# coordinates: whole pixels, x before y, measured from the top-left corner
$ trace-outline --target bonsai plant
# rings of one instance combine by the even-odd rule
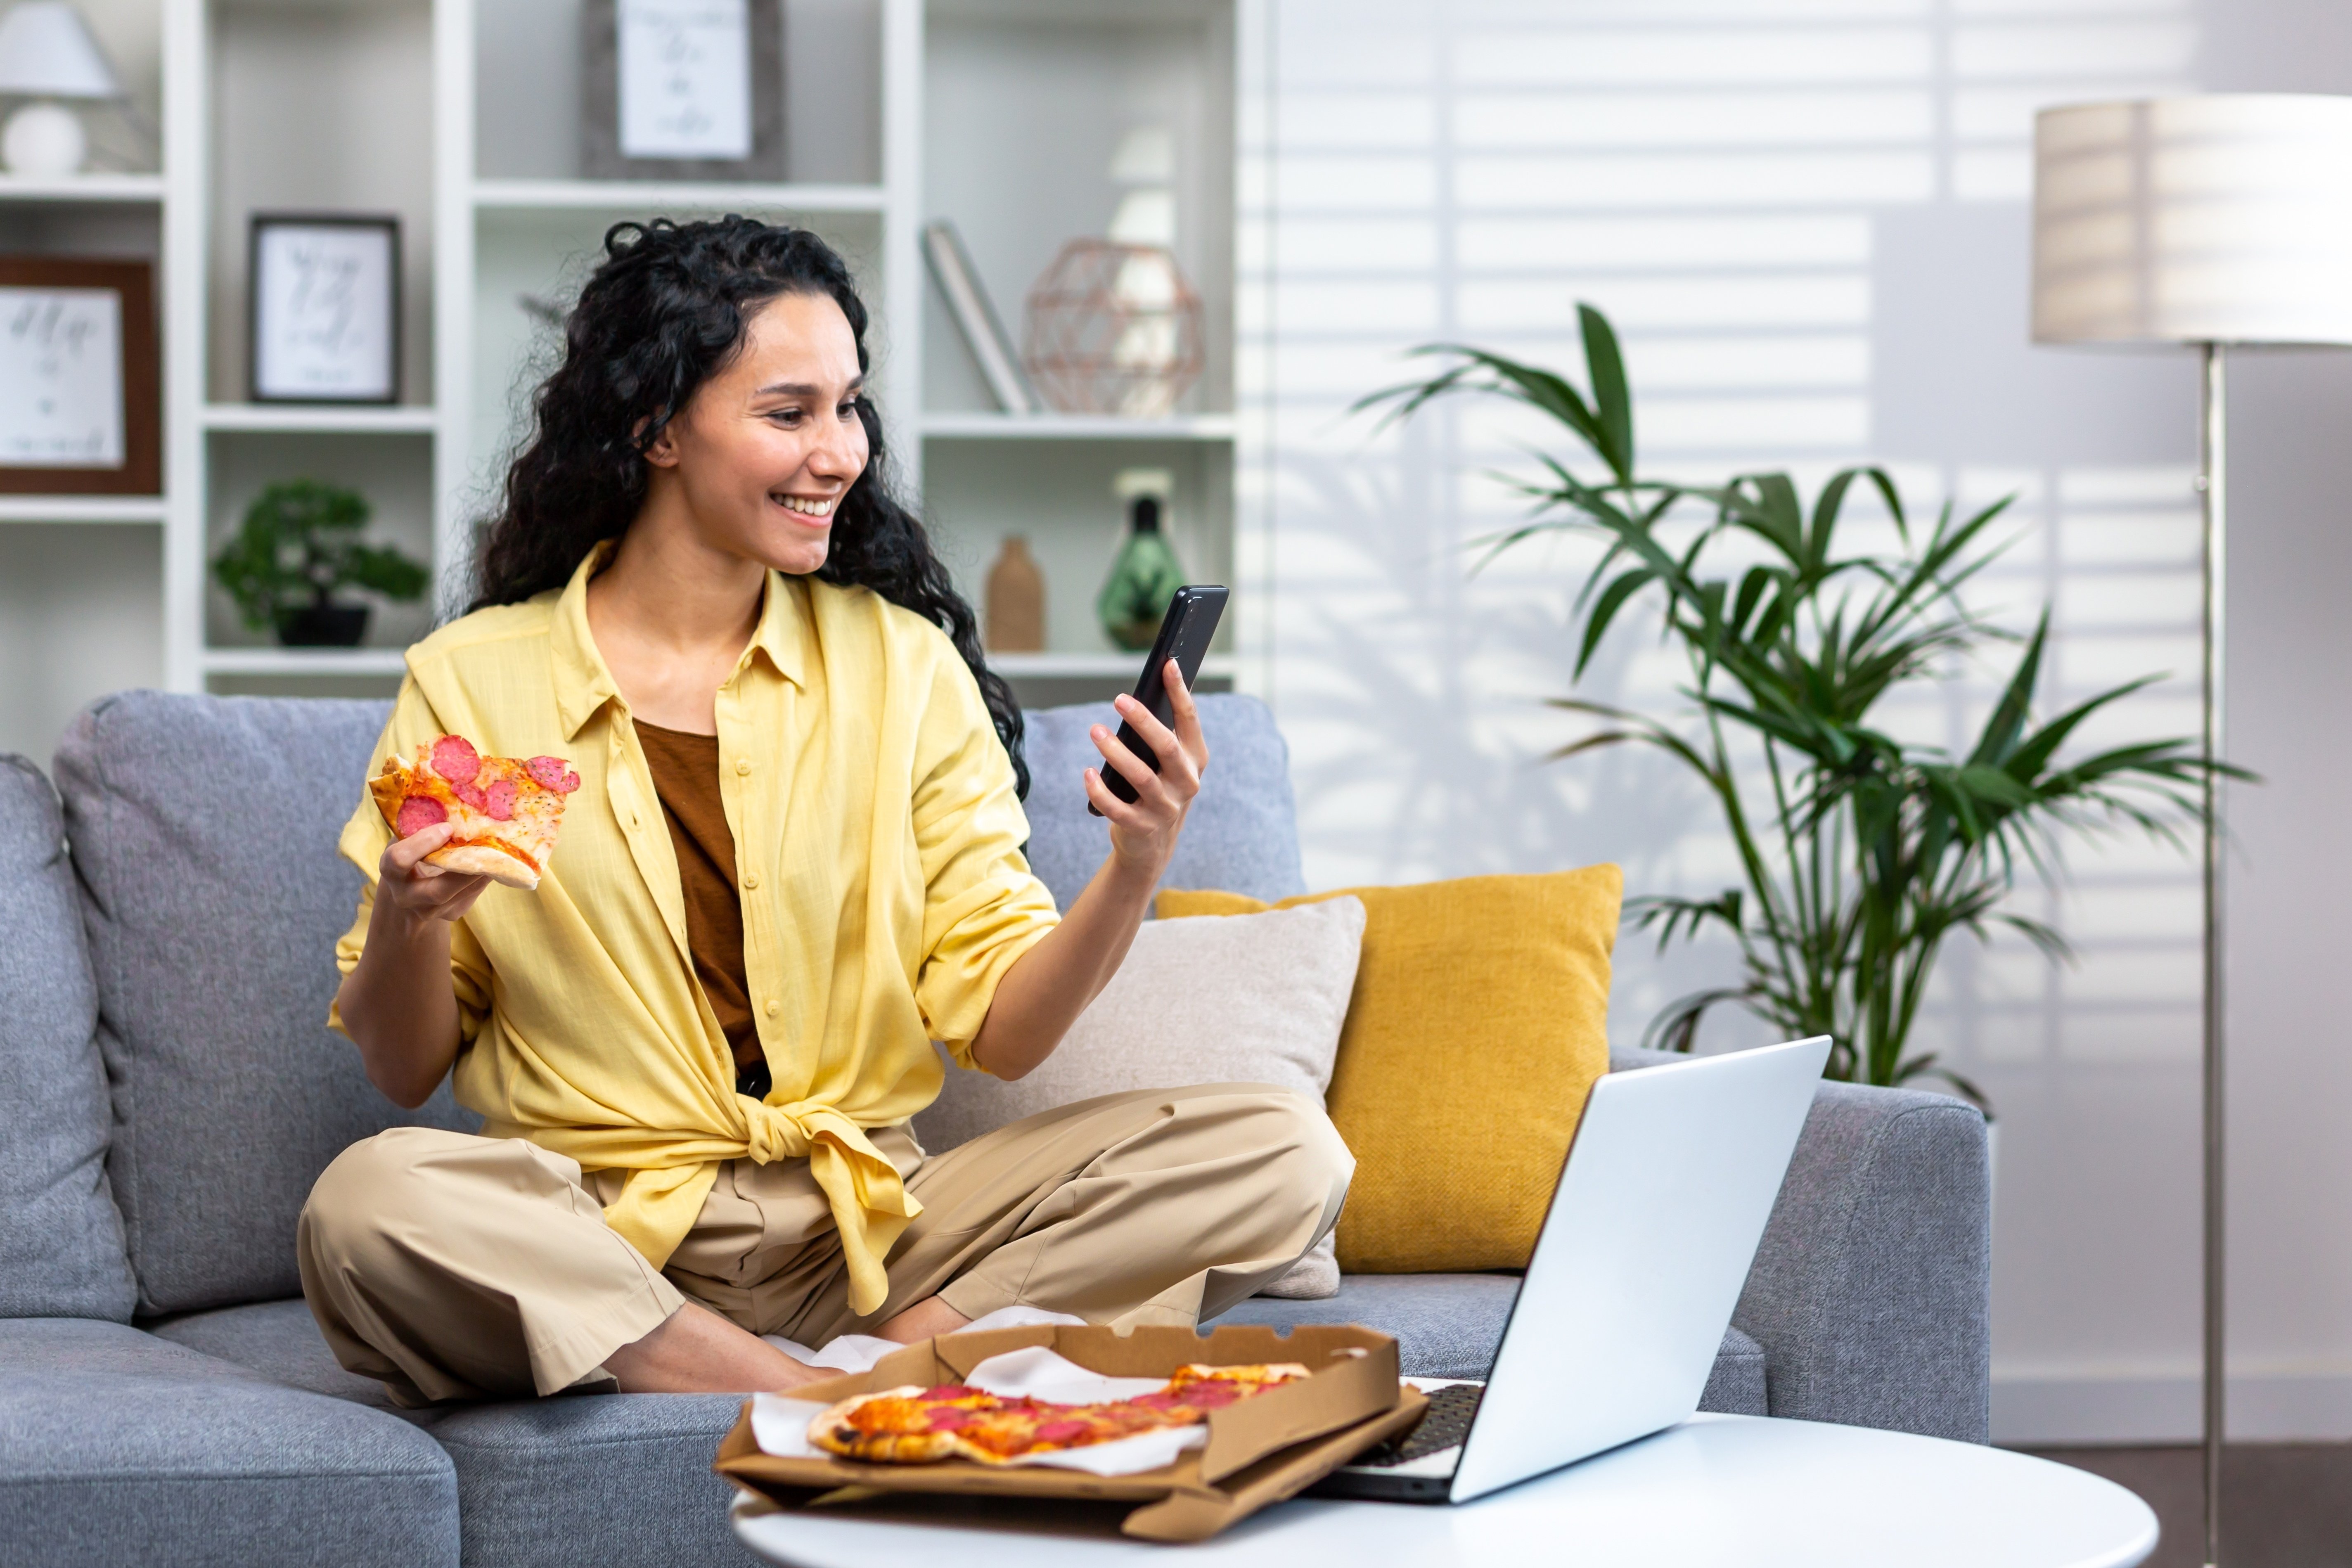
[[[211,562],[214,578],[237,605],[244,623],[253,631],[273,630],[285,646],[356,646],[364,637],[371,607],[335,600],[338,588],[364,588],[402,603],[422,598],[429,579],[426,569],[394,547],[368,545],[357,537],[371,515],[366,500],[352,491],[307,479],[272,483],[251,503],[239,529]]]
[[[1807,507],[1787,473],[1743,474],[1718,487],[1643,479],[1637,473],[1630,394],[1614,331],[1598,310],[1580,306],[1589,396],[1553,373],[1470,347],[1438,343],[1415,352],[1450,362],[1439,374],[1362,399],[1404,418],[1435,399],[1465,392],[1510,397],[1556,420],[1597,464],[1588,479],[1558,457],[1540,455],[1545,479],[1516,486],[1536,503],[1529,521],[1488,542],[1496,552],[1547,531],[1583,532],[1605,542],[1575,602],[1584,619],[1572,679],[1580,679],[1612,628],[1650,609],[1687,665],[1686,708],[1671,720],[1569,696],[1553,704],[1600,721],[1558,759],[1629,742],[1659,749],[1689,770],[1715,799],[1737,853],[1742,883],[1706,899],[1654,895],[1628,900],[1627,911],[1661,946],[1719,930],[1739,949],[1738,979],[1673,1001],[1649,1026],[1643,1042],[1687,1051],[1711,1007],[1737,1003],[1792,1036],[1832,1036],[1830,1076],[1886,1086],[1937,1076],[1981,1104],[1977,1089],[1907,1042],[1946,939],[2006,925],[2056,959],[2069,952],[2058,931],[2002,907],[2021,861],[2051,874],[2064,834],[2127,825],[2171,840],[2175,822],[2197,819],[2207,763],[2189,739],[2148,741],[2061,757],[2085,722],[2157,679],[2127,681],[2044,720],[2033,711],[2050,629],[2048,610],[2022,638],[1988,624],[1962,600],[1961,588],[1998,552],[1986,535],[2008,500],[1960,518],[1948,501],[1924,529],[1911,520],[1889,475],[1872,466],[1835,473]],[[1965,755],[1900,740],[1875,718],[1890,696],[1950,676],[2001,641],[2021,645],[1998,698]],[[1843,505],[1858,482],[1875,491],[1895,523],[1895,550],[1841,549]]]

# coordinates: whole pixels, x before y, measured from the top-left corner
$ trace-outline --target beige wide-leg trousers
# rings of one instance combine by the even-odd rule
[[[320,1177],[301,1214],[297,1241],[304,1293],[339,1361],[350,1370],[382,1380],[402,1405],[612,1387],[604,1357],[652,1331],[691,1298],[750,1331],[813,1344],[870,1329],[933,1294],[970,1319],[1015,1303],[1076,1314],[1093,1322],[1195,1324],[1277,1279],[1337,1222],[1354,1161],[1318,1104],[1282,1089],[1242,1083],[1127,1093],[1082,1101],[1014,1123],[932,1158],[900,1127],[869,1133],[923,1207],[887,1256],[890,1294],[873,1315],[852,1313],[837,1230],[804,1160],[724,1165],[693,1229],[661,1270],[604,1224],[602,1207],[617,1196],[625,1171],[593,1172],[527,1141],[397,1128],[349,1147]]]

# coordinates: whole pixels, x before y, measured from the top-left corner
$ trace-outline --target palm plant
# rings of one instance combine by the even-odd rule
[[[1999,553],[1987,533],[2008,500],[1960,517],[1948,501],[1926,530],[1913,526],[1891,477],[1874,466],[1838,471],[1807,507],[1787,473],[1752,473],[1708,487],[1638,477],[1630,394],[1614,331],[1598,310],[1580,306],[1590,397],[1555,374],[1475,348],[1439,343],[1415,352],[1450,361],[1439,375],[1367,396],[1399,419],[1454,393],[1496,395],[1527,405],[1563,425],[1603,470],[1593,481],[1542,453],[1543,480],[1514,485],[1536,503],[1529,521],[1487,542],[1496,552],[1548,531],[1597,536],[1606,546],[1576,598],[1584,621],[1573,674],[1580,680],[1608,634],[1635,605],[1653,605],[1688,664],[1687,712],[1675,722],[1570,696],[1552,702],[1601,724],[1555,758],[1632,742],[1665,752],[1700,779],[1720,807],[1745,882],[1708,899],[1650,896],[1629,900],[1628,912],[1664,947],[1718,928],[1738,944],[1738,981],[1679,997],[1651,1023],[1644,1042],[1688,1051],[1711,1007],[1736,1002],[1792,1036],[1832,1036],[1830,1076],[1886,1086],[1933,1075],[1982,1103],[1975,1086],[1906,1045],[1946,938],[2010,927],[2056,960],[2069,955],[2062,935],[2046,924],[2001,908],[2021,861],[2050,876],[2063,833],[2128,825],[2172,840],[2177,821],[2196,818],[2207,763],[2190,740],[2147,741],[2062,759],[2084,722],[2158,678],[2126,682],[2039,722],[2032,709],[2048,641],[2048,614],[2021,639],[1985,622],[1963,602],[1961,588]],[[2015,665],[1965,756],[1897,739],[1874,718],[1897,692],[1949,677],[1992,642],[2022,643]],[[1839,531],[1847,498],[1858,483],[1874,489],[1894,521],[1895,551],[1842,551]]]

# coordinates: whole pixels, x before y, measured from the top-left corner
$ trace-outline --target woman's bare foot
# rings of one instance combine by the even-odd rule
[[[618,1381],[624,1393],[740,1393],[784,1390],[836,1374],[828,1371],[809,1367],[709,1310],[689,1301],[648,1334],[607,1354],[604,1365]]]
[[[904,1343],[915,1343],[936,1337],[952,1333],[969,1325],[971,1320],[935,1296],[914,1304],[873,1331],[877,1336]]]

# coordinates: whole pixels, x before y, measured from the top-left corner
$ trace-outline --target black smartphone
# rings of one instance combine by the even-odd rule
[[[1223,585],[1186,585],[1175,592],[1132,695],[1163,724],[1172,724],[1172,709],[1165,689],[1164,671],[1168,660],[1174,658],[1188,690],[1195,687],[1199,669],[1217,626],[1229,593]],[[1122,722],[1116,738],[1157,773],[1160,759],[1129,723]],[[1132,784],[1107,761],[1098,769],[1105,784],[1119,800],[1131,804],[1138,798]],[[1099,816],[1103,813],[1089,801],[1088,813]]]

